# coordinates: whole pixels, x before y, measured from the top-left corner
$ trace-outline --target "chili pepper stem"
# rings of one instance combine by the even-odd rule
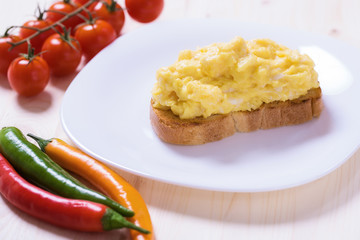
[[[151,232],[138,226],[128,221],[122,216],[116,212],[111,209],[107,209],[102,219],[102,224],[105,231],[121,228],[124,227],[136,230],[142,233],[143,233],[147,234]]]
[[[35,140],[38,144],[42,151],[45,151],[45,147],[52,141],[51,139],[49,140],[44,139],[34,135],[30,133],[26,135],[28,136]]]

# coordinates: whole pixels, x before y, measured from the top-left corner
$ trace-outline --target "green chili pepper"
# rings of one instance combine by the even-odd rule
[[[8,160],[19,173],[41,187],[58,195],[69,198],[87,200],[103,204],[111,208],[124,216],[129,217],[133,216],[134,212],[126,208],[114,201],[104,195],[90,189],[83,184],[63,169],[53,161],[43,152],[36,146],[27,140],[20,130],[14,127],[6,127],[0,130],[0,151]]]

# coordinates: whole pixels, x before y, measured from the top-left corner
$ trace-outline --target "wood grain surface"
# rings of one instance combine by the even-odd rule
[[[300,240],[305,239],[360,239],[360,230],[358,221],[360,217],[360,155],[357,151],[345,164],[323,178],[301,186],[285,190],[260,193],[228,193],[199,190],[176,186],[151,180],[115,169],[140,191],[150,210],[157,240],[207,239],[205,240],[232,239]],[[228,18],[251,22],[266,23],[332,36],[360,49],[360,0],[253,0],[165,0],[165,7],[161,16],[157,21],[182,18]],[[46,138],[57,137],[70,142],[60,124],[59,110],[63,96],[68,86],[76,74],[65,78],[52,78],[45,92],[34,98],[22,98],[12,91],[4,76],[0,76],[0,126],[16,126],[25,132],[31,132]],[[10,205],[4,198],[0,197],[0,239],[82,239],[86,240],[97,239],[126,239],[127,231],[115,231],[97,234],[76,232],[59,228],[33,218]],[[0,0],[0,30],[2,34],[9,25],[20,25],[32,16],[38,4],[45,7],[51,4],[51,0]],[[124,34],[142,26],[127,16]],[[125,1],[118,1],[123,7]]]

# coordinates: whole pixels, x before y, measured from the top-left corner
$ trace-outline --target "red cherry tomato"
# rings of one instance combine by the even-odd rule
[[[78,6],[81,6],[87,3],[88,2],[90,1],[88,0],[73,0],[73,3]]]
[[[51,73],[56,76],[64,76],[75,72],[81,60],[82,55],[81,48],[79,44],[76,40],[66,33],[65,35],[54,34],[49,37],[44,43],[42,49],[42,56],[49,66]]]
[[[102,20],[106,21],[112,25],[118,35],[120,35],[120,33],[124,25],[125,20],[125,16],[124,11],[118,3],[114,0],[104,0],[106,1],[102,1],[96,2],[90,5],[89,9],[93,15],[95,17]]]
[[[19,56],[20,53],[26,53],[27,51],[27,44],[25,43],[19,45],[15,47],[9,51],[11,47],[10,43],[15,43],[21,41],[21,40],[20,36],[10,35],[6,32],[4,36],[0,38],[0,74],[6,75],[9,66],[12,61]]]
[[[71,4],[69,0],[62,0],[64,1],[60,1],[56,2],[50,6],[46,14],[46,16],[45,20],[49,21],[54,23],[55,22],[61,19],[65,16],[65,14],[68,14],[76,10],[77,6]],[[74,33],[76,27],[77,26],[85,21],[80,17],[78,16],[73,16],[62,23],[67,29],[71,28]],[[62,31],[61,27],[60,29],[59,27],[59,31]],[[62,12],[63,14],[62,14],[58,12]]]
[[[30,42],[32,46],[35,50],[35,53],[39,53],[45,40],[51,35],[55,32],[52,30],[48,30],[31,39]],[[45,20],[39,19],[35,20],[30,20],[24,23],[23,26],[28,27],[34,28],[41,29],[48,27],[51,23]],[[35,30],[24,28],[20,28],[19,32],[19,36],[22,38],[26,38],[32,35],[37,31]]]
[[[164,0],[125,0],[126,9],[127,9],[130,16],[137,21],[144,23],[147,23],[152,21],[156,19],[161,13],[163,9],[164,4]]]
[[[92,58],[100,51],[116,39],[116,33],[114,29],[110,24],[103,20],[96,20],[92,23],[89,23],[79,26],[75,33],[75,37],[79,42],[81,46],[83,52],[87,60],[89,60]]]
[[[38,56],[31,59],[24,57],[18,57],[10,64],[7,75],[11,88],[15,90],[19,95],[28,97],[36,95],[43,91],[47,84],[49,80],[50,73],[49,68],[45,60]]]

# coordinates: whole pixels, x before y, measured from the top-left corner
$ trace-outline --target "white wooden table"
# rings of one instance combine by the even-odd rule
[[[260,193],[228,193],[191,189],[158,182],[117,170],[123,176],[139,190],[147,203],[152,217],[157,240],[205,239],[209,240],[228,239],[272,239],[276,240],[301,239],[360,239],[360,155],[357,151],[348,161],[335,171],[316,181],[297,187],[285,190]],[[190,17],[211,18],[229,18],[252,22],[267,23],[332,36],[360,49],[360,0],[256,0],[252,1],[238,0],[165,0],[165,7],[161,16],[157,21]],[[59,109],[64,93],[74,76],[64,78],[52,79],[45,92],[34,98],[28,99],[19,97],[10,88],[4,77],[0,77],[0,127],[12,125],[16,126],[25,132],[32,132],[44,137],[57,137],[69,141],[60,124]],[[122,239],[118,231],[98,234],[82,233],[58,228],[28,216],[9,204],[4,198],[0,197],[0,239]],[[32,16],[37,5],[48,6],[53,2],[49,0],[0,0],[0,30],[2,34],[9,25],[20,25]],[[127,17],[124,34],[142,26]],[[123,1],[118,2],[124,6]]]

